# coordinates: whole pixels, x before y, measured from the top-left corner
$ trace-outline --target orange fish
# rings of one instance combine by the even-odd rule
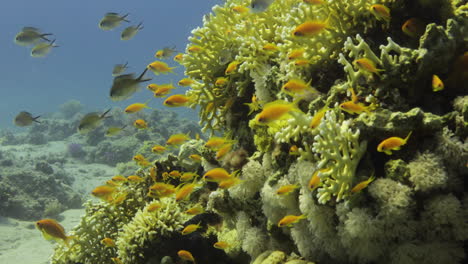
[[[138,129],[145,129],[149,126],[148,125],[145,120],[141,119],[136,119],[138,120],[135,120],[133,124],[135,128],[136,127]]]
[[[197,177],[199,176],[195,173],[191,172],[187,172],[183,173],[180,177],[180,181],[189,181],[196,177]]]
[[[155,202],[151,203],[147,208],[148,213],[149,212],[153,212],[156,211],[156,210],[161,208],[161,204],[157,202]]]
[[[379,20],[383,20],[386,22],[390,22],[391,19],[390,10],[389,8],[383,5],[379,4],[373,4],[375,5],[371,5],[369,9],[372,14]]]
[[[176,145],[180,145],[184,143],[185,141],[190,140],[190,138],[188,134],[174,134],[173,136],[172,134],[166,142],[167,145],[171,145],[172,146]]]
[[[195,260],[195,259],[191,253],[189,251],[185,250],[179,250],[177,253],[180,258],[187,261],[192,261],[190,262],[196,263]]]
[[[378,69],[375,64],[374,62],[369,59],[365,58],[361,58],[354,61],[353,64],[361,70],[362,70],[369,73],[374,73],[380,76],[380,73],[378,72],[385,71],[382,69]]]
[[[229,80],[227,78],[223,77],[218,77],[215,82],[215,86],[224,86]]]
[[[294,61],[294,65],[299,67],[306,66],[310,64],[310,61],[306,59],[299,59]]]
[[[288,54],[288,60],[292,60],[297,59],[303,56],[305,51],[304,49],[297,49],[290,51]]]
[[[362,112],[366,112],[368,113],[376,107],[374,105],[366,106],[360,103],[356,103],[352,101],[346,101],[348,102],[341,103],[339,106],[340,109],[350,114],[361,114]]]
[[[235,6],[231,8],[234,12],[241,14],[243,14],[249,11],[249,8],[248,8],[244,6],[238,5],[239,6]]]
[[[320,180],[319,173],[323,173],[328,171],[331,169],[327,168],[323,168],[325,169],[322,169],[315,171],[308,183],[308,189],[312,191],[316,189],[320,184],[321,178]]]
[[[233,62],[229,63],[225,71],[225,74],[228,75],[233,73],[237,68],[240,63],[239,61],[231,61]]]
[[[407,35],[410,37],[414,38],[418,38],[422,36],[424,34],[426,26],[424,22],[416,18],[409,18],[402,26],[402,31]]]
[[[222,250],[226,249],[230,246],[227,242],[223,241],[219,241],[215,243],[214,243],[213,247],[218,249],[222,249]]]
[[[107,247],[114,247],[116,246],[114,240],[110,238],[107,237],[103,239],[102,238],[101,243]]]
[[[289,150],[289,155],[299,155],[300,153],[299,154],[299,149],[296,145],[292,145]]]
[[[196,231],[197,229],[201,228],[200,223],[198,224],[191,224],[185,227],[181,232],[182,235],[187,235],[192,233]]]
[[[193,45],[191,46],[186,50],[190,53],[197,53],[202,51],[204,49],[200,46],[196,45]]]
[[[200,162],[202,161],[202,157],[200,155],[196,154],[193,154],[189,155],[189,158],[194,161],[196,162]]]
[[[222,189],[228,189],[242,182],[238,177],[230,177],[230,178],[223,180],[219,182],[218,187]]]
[[[282,86],[282,90],[288,94],[292,95],[297,94],[301,94],[307,91],[314,92],[315,92],[313,88],[310,85],[311,81],[310,80],[307,84],[305,81],[298,79],[292,79],[290,80]]]
[[[151,109],[147,104],[148,102],[144,103],[135,103],[130,105],[125,108],[124,112],[127,113],[135,113],[140,111],[145,108]]]
[[[190,195],[195,189],[199,185],[195,183],[188,183],[190,184],[185,184],[178,187],[176,193],[176,200],[177,202],[183,200],[188,199]]]
[[[403,139],[399,137],[391,137],[384,140],[378,145],[377,150],[377,151],[382,152],[383,152],[388,155],[392,155],[392,151],[399,150],[401,149],[401,146],[405,145],[407,142],[412,133],[412,130],[407,136],[405,139]]]
[[[359,183],[351,189],[351,193],[356,193],[367,187],[375,178],[373,174],[369,179],[366,180]]]
[[[260,124],[267,124],[274,121],[282,119],[287,113],[291,111],[295,111],[297,108],[293,103],[289,103],[285,101],[281,100],[275,100],[277,101],[270,102],[264,105],[263,109],[260,113],[256,115],[255,120]]]
[[[115,175],[117,176],[113,176],[111,179],[115,182],[126,182],[127,180],[128,179],[121,175]]]
[[[142,182],[143,180],[143,178],[139,176],[135,175],[131,175],[127,177],[128,181],[131,182],[136,182],[134,183]]]
[[[192,98],[181,94],[176,94],[167,98],[163,103],[165,106],[170,107],[176,107],[185,106],[192,102]]]
[[[186,210],[185,213],[189,215],[196,215],[200,214],[204,212],[204,208],[199,204],[197,204],[197,205],[193,207]]]
[[[293,215],[289,215],[284,217],[278,222],[278,227],[283,227],[285,226],[292,227],[293,224],[298,222],[302,219],[304,219],[307,217],[304,215],[298,215],[300,216]]]
[[[435,92],[440,91],[444,89],[444,84],[440,78],[437,75],[433,75],[432,78],[432,90]]]
[[[228,143],[229,144],[226,144],[220,148],[219,149],[216,154],[215,159],[218,160],[222,159],[228,153],[232,150],[232,144]]]
[[[179,87],[180,86],[189,86],[193,84],[194,83],[196,82],[192,79],[188,78],[184,78],[182,79],[178,82]]]
[[[152,151],[153,153],[157,153],[161,154],[165,152],[166,148],[166,147],[159,145],[155,145],[154,147],[153,145]]]
[[[182,53],[178,53],[180,54],[175,55],[173,59],[175,61],[180,63],[183,59],[184,54]]]
[[[292,33],[294,37],[311,37],[319,34],[324,30],[328,28],[331,28],[329,24],[330,14],[327,19],[324,21],[307,21],[297,26]]]
[[[288,184],[290,185],[285,185],[278,188],[276,192],[277,195],[286,195],[291,193],[298,188],[300,188],[300,186],[296,184]]]
[[[117,188],[105,185],[103,185],[95,188],[91,193],[94,196],[103,200],[109,201],[112,197],[111,196]]]
[[[277,51],[279,49],[277,45],[270,43],[265,44],[262,48],[263,50],[268,51]]]
[[[231,141],[224,137],[212,137],[205,143],[205,147],[206,147],[212,150],[216,150],[220,148],[225,144]]]
[[[159,61],[155,61],[153,62],[147,66],[148,69],[152,71],[155,75],[172,73],[175,67],[169,67],[165,62]]]
[[[44,219],[37,221],[35,224],[36,228],[41,231],[45,239],[49,240],[53,239],[57,241],[59,240],[63,240],[66,245],[69,246],[69,240],[75,237],[71,236],[67,236],[64,229],[62,225],[59,224],[56,220],[52,219]]]
[[[156,178],[157,174],[156,176],[157,171],[156,167],[151,167],[149,171],[150,178],[155,182],[157,180]]]
[[[309,126],[313,129],[317,128],[325,114],[330,108],[329,109],[328,105],[327,105],[322,108],[322,109],[315,113],[313,117]]]
[[[205,181],[209,181],[218,182],[229,179],[232,175],[227,172],[224,168],[216,168],[210,170],[204,174],[203,178]]]

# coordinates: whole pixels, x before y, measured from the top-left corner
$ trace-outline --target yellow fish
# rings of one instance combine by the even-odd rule
[[[218,183],[218,187],[222,189],[228,189],[242,182],[242,180],[237,177],[230,177],[230,178],[223,180]]]
[[[281,100],[275,100],[277,101],[270,102],[264,105],[263,109],[260,113],[256,115],[255,120],[260,124],[267,124],[274,121],[282,119],[288,112],[292,111],[296,111],[298,110],[296,106],[292,103],[289,103],[285,101]]]
[[[249,11],[249,8],[248,8],[244,6],[238,5],[239,6],[235,6],[231,8],[234,12],[241,14],[243,14]]]
[[[199,186],[199,185],[194,182],[193,183],[185,184],[178,187],[176,193],[176,201],[178,202],[182,200],[188,199],[190,195],[195,189],[195,188]]]
[[[138,129],[145,129],[149,126],[148,125],[145,120],[141,119],[136,119],[138,120],[135,120],[133,124],[135,128],[136,127]]]
[[[379,20],[383,20],[386,22],[390,22],[391,19],[390,10],[389,8],[383,5],[379,4],[373,4],[375,5],[371,5],[369,9],[372,14]]]
[[[143,178],[139,176],[135,175],[131,175],[127,177],[127,178],[129,182],[133,182],[137,183],[138,182],[142,182],[143,180]]]
[[[356,193],[367,187],[375,178],[373,174],[369,179],[366,180],[359,183],[351,189],[351,193]]]
[[[189,78],[185,78],[181,79],[178,83],[179,86],[188,86],[192,85],[195,81]]]
[[[169,96],[162,104],[168,107],[176,107],[185,106],[192,102],[192,98],[188,96],[181,94],[174,94],[176,95]]]
[[[432,90],[435,92],[440,91],[444,89],[444,84],[440,78],[437,75],[433,75],[432,78]]]
[[[317,128],[320,123],[326,112],[327,111],[331,109],[327,105],[322,108],[322,109],[315,113],[313,117],[309,126],[309,127],[313,129]]]
[[[232,74],[236,69],[237,71],[237,68],[240,63],[239,61],[231,61],[233,62],[229,63],[225,71],[226,76],[227,75]]]
[[[360,103],[356,103],[352,101],[348,101],[339,105],[339,108],[344,111],[350,114],[359,114],[363,112],[365,112],[369,113],[375,106],[371,105],[372,106],[364,106],[364,105]]]
[[[187,172],[183,173],[180,177],[180,181],[189,181],[196,177],[197,177],[199,176],[195,173],[191,172]]]
[[[175,52],[176,52],[175,46],[171,47],[164,47],[163,49],[159,50],[155,53],[155,57],[161,59],[167,59]]]
[[[146,104],[150,101],[148,100],[147,102],[143,103],[135,103],[130,105],[125,108],[124,112],[127,113],[135,113],[140,111],[145,108],[149,109],[153,109]]]
[[[320,184],[321,179],[320,181],[319,173],[323,173],[328,171],[331,169],[327,168],[323,168],[325,169],[322,169],[315,171],[308,183],[308,189],[312,191],[316,189]]]
[[[329,15],[327,19],[324,21],[307,21],[299,25],[293,30],[292,35],[296,37],[311,37],[319,34],[324,30],[328,28],[331,28],[329,23],[330,15]]]
[[[159,61],[155,61],[153,62],[147,66],[147,69],[151,70],[155,75],[164,74],[173,73],[173,69],[176,67],[169,67],[165,62]]]
[[[151,203],[147,208],[148,213],[149,212],[153,212],[156,211],[156,210],[161,208],[161,204],[157,202],[155,202]]]
[[[305,51],[304,49],[297,49],[290,51],[288,54],[288,60],[292,60],[297,59],[303,56]]]
[[[297,215],[299,216],[293,215],[288,215],[284,217],[278,222],[278,227],[283,227],[285,226],[292,227],[293,224],[296,223],[302,219],[304,219],[307,217],[304,215]]]
[[[187,261],[192,261],[190,262],[196,263],[195,260],[195,259],[191,253],[192,252],[190,252],[186,250],[179,250],[177,253],[180,258]]]
[[[409,18],[402,26],[402,31],[407,35],[413,38],[418,38],[422,36],[424,34],[426,26],[425,23],[420,20],[416,18]]]
[[[204,49],[201,46],[197,45],[193,45],[189,47],[188,47],[187,51],[190,53],[197,53],[202,51]]]
[[[216,154],[215,159],[218,160],[222,159],[224,156],[232,150],[232,144],[229,143],[224,145],[220,148],[219,149]]]
[[[166,147],[160,145],[156,145],[152,148],[152,152],[154,153],[158,153],[161,154],[165,152],[166,148]]]
[[[204,174],[203,178],[205,181],[220,182],[227,179],[231,178],[232,174],[230,174],[223,168],[216,168],[210,170]]]
[[[310,85],[311,81],[310,81],[307,83],[302,80],[298,79],[292,79],[290,80],[282,86],[282,90],[288,94],[292,95],[295,94],[299,94],[303,93],[307,91],[312,92],[316,92]]]
[[[196,215],[200,214],[204,212],[204,208],[199,204],[197,204],[197,205],[193,207],[186,210],[185,213],[189,215]]]
[[[193,154],[189,155],[189,158],[194,161],[196,162],[200,162],[202,161],[202,157],[200,155],[196,154]]]
[[[175,61],[180,63],[181,62],[182,62],[184,54],[182,53],[178,53],[180,54],[175,55],[173,59]]]
[[[369,73],[374,73],[380,76],[380,73],[378,72],[385,71],[382,69],[378,69],[375,64],[374,62],[369,59],[365,58],[361,58],[354,61],[353,63],[357,68]]]
[[[187,235],[192,233],[196,231],[197,229],[201,228],[200,223],[198,224],[191,224],[185,227],[181,232],[182,235]]]
[[[56,220],[52,219],[44,219],[37,221],[35,224],[36,228],[41,231],[44,237],[48,240],[54,239],[55,240],[63,240],[66,245],[69,246],[69,240],[75,237],[71,236],[67,236],[64,229],[62,225],[59,224]]]
[[[92,190],[91,194],[96,197],[106,201],[110,201],[112,199],[111,195],[115,192],[116,188],[114,187],[109,186],[105,185],[101,185],[103,186],[99,186]]]
[[[384,140],[378,145],[377,150],[379,152],[383,152],[388,155],[392,155],[392,151],[399,150],[401,149],[401,146],[405,145],[407,142],[412,133],[412,130],[407,136],[405,139],[403,139],[399,137],[391,137]]]
[[[115,247],[115,243],[113,239],[107,237],[103,239],[102,238],[101,243],[107,247]]]
[[[285,185],[278,188],[276,192],[277,195],[286,195],[291,193],[298,188],[300,188],[300,186],[296,184],[288,184],[290,185]]]
[[[180,145],[186,141],[191,139],[190,138],[188,135],[189,134],[174,134],[173,136],[172,134],[166,142],[167,145],[172,145],[170,146],[176,145]]]
[[[218,77],[216,81],[215,82],[215,86],[224,86],[226,83],[227,85],[228,79],[224,77]]]
[[[277,51],[279,49],[277,45],[270,43],[265,44],[262,48],[263,50],[268,51]]]
[[[230,246],[227,242],[223,241],[219,241],[215,243],[214,243],[213,247],[218,249],[222,249],[222,250],[226,249]]]

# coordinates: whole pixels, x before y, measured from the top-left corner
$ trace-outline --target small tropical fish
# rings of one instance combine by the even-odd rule
[[[175,87],[174,87],[171,82],[170,84],[163,84],[159,86],[154,91],[154,97],[164,97],[168,95]],[[149,86],[148,89],[150,89]]]
[[[213,136],[205,143],[205,147],[206,147],[212,150],[216,150],[220,148],[225,144],[233,141],[231,140],[230,140],[225,137],[217,137]]]
[[[126,125],[125,125],[121,127],[109,127],[106,132],[105,135],[107,137],[111,137],[117,135],[124,129],[128,126]]]
[[[311,81],[310,81],[306,83],[305,81],[298,79],[290,79],[289,81],[282,86],[282,91],[286,92],[288,94],[292,95],[297,94],[301,94],[308,91],[309,92],[316,92],[310,85]]]
[[[152,151],[153,153],[157,153],[161,154],[165,152],[166,148],[166,147],[159,145],[155,145],[154,147],[153,145]]]
[[[193,207],[186,210],[185,213],[189,215],[196,215],[200,214],[204,212],[204,208],[199,204],[198,204]]]
[[[114,101],[121,101],[130,98],[134,93],[140,89],[139,84],[148,81],[152,79],[143,79],[144,74],[146,73],[148,69],[145,69],[136,79],[134,74],[128,74],[120,75],[115,77],[110,91],[110,98]]]
[[[193,98],[182,94],[176,94],[168,97],[162,104],[168,107],[178,107],[185,106],[191,103],[192,99]]]
[[[151,167],[149,171],[149,175],[153,182],[154,182],[158,179],[156,178],[157,176],[157,171],[156,167]]]
[[[171,185],[172,184],[160,183],[159,182],[152,185],[149,190],[148,196],[155,198],[160,198],[169,196],[175,193],[177,191],[176,190],[175,186]]]
[[[171,46],[173,47],[164,47],[163,49],[159,50],[155,53],[155,57],[161,59],[168,59],[172,54],[176,52],[175,46]]]
[[[361,182],[356,185],[351,189],[351,193],[356,193],[367,187],[371,182],[375,179],[374,174],[366,180]]]
[[[137,162],[141,162],[147,159],[141,154],[138,154],[134,156],[133,159],[133,160]]]
[[[313,191],[314,190],[320,185],[321,179],[320,181],[319,173],[324,173],[330,170],[329,168],[323,168],[325,169],[316,170],[309,181],[307,186],[309,190]]]
[[[33,122],[40,123],[40,122],[36,120],[41,116],[39,116],[33,117],[31,113],[24,111],[22,111],[15,117],[14,122],[15,125],[21,127],[28,126],[32,124]]]
[[[424,34],[426,26],[424,22],[416,18],[409,18],[402,26],[402,31],[407,35],[412,38],[418,38],[422,36]]]
[[[297,49],[293,50],[288,53],[288,60],[292,60],[300,58],[304,55],[305,50],[301,48],[302,49]]]
[[[383,5],[379,4],[373,4],[375,5],[371,5],[369,9],[372,14],[379,20],[383,20],[386,22],[390,22],[391,19],[390,10],[389,8]]]
[[[352,101],[348,101],[340,104],[339,107],[342,110],[350,114],[360,114],[364,112],[366,112],[368,113],[375,108],[375,105],[372,105],[366,106],[361,103],[356,103]]]
[[[164,74],[173,73],[173,69],[177,67],[169,67],[165,62],[159,61],[154,61],[147,66],[147,69],[151,70],[155,75]]]
[[[69,246],[69,241],[74,237],[72,236],[67,236],[63,227],[63,226],[59,224],[56,220],[52,219],[44,219],[37,221],[35,224],[36,228],[41,231],[45,239],[49,240],[53,239],[58,241],[59,240],[63,240],[66,245]]]
[[[152,92],[154,92],[158,90],[158,89],[162,87],[166,88],[167,86],[167,88],[174,89],[175,88],[172,83],[162,84],[160,85],[152,83],[148,85],[147,86],[146,88]]]
[[[148,125],[145,120],[142,119],[138,119],[134,121],[133,126],[138,129],[145,129],[149,126]]]
[[[111,187],[116,187],[120,185],[121,184],[111,180],[107,180],[106,182],[106,186],[107,185]]]
[[[198,224],[191,224],[185,227],[181,232],[182,235],[187,235],[192,233],[196,231],[197,229],[201,228],[200,223]]]
[[[383,152],[388,155],[392,155],[392,151],[399,150],[401,149],[401,146],[405,145],[407,142],[412,133],[412,130],[407,136],[405,139],[403,139],[399,137],[391,137],[384,140],[378,145],[377,150],[379,152]]]
[[[320,110],[315,113],[313,117],[309,126],[309,127],[313,129],[317,128],[325,114],[330,108],[326,105]]]
[[[265,44],[262,48],[263,50],[268,51],[277,51],[279,49],[277,45],[270,43]]]
[[[51,42],[41,42],[37,44],[32,48],[31,53],[30,53],[32,57],[44,57],[50,52],[52,48],[56,47],[60,47],[59,46],[54,44],[55,43],[55,39]]]
[[[237,68],[240,63],[239,61],[231,61],[233,62],[229,63],[225,71],[225,74],[228,75],[233,73]]]
[[[310,37],[315,36],[319,34],[324,30],[328,28],[331,28],[329,23],[330,15],[329,15],[327,19],[324,21],[307,21],[297,26],[292,32],[293,36],[298,37]]]
[[[114,240],[110,238],[107,237],[103,239],[102,238],[101,243],[107,247],[114,247],[116,246]]]
[[[199,185],[194,182],[192,183],[184,184],[178,187],[176,193],[176,202],[187,199],[189,198],[191,193],[195,190],[195,188],[199,186]]]
[[[264,105],[263,109],[260,113],[256,115],[255,120],[260,124],[267,124],[272,122],[278,120],[282,119],[288,112],[293,111],[297,111],[297,107],[292,103],[289,103],[285,101],[281,100],[275,100],[277,101],[270,102]]]
[[[189,181],[199,176],[196,173],[192,172],[184,172],[180,177],[180,181]]]
[[[192,79],[188,78],[184,78],[182,79],[178,82],[179,87],[180,86],[189,86],[193,84],[194,83],[196,82]]]
[[[435,92],[440,91],[444,89],[444,84],[440,78],[437,75],[433,75],[432,78],[432,90]]]
[[[49,36],[54,34],[48,33],[41,33],[39,29],[32,27],[24,27],[15,37],[15,43],[22,46],[27,46],[32,45],[42,40],[44,40],[48,42],[50,42],[50,40],[45,36]]]
[[[127,68],[128,70],[128,62],[124,63],[126,64],[116,64],[113,69],[112,72],[112,76],[116,76],[121,75]]]
[[[230,152],[232,149],[232,144],[230,143],[224,145],[220,148],[218,150],[215,157],[216,160],[219,160],[226,156],[226,154]]]
[[[180,54],[175,55],[173,59],[175,61],[180,63],[181,62],[182,62],[184,54],[182,53],[178,53]]]
[[[306,66],[310,64],[310,61],[306,59],[299,59],[294,61],[294,65],[299,67]]]
[[[220,182],[224,180],[226,180],[232,177],[232,174],[230,174],[223,168],[215,168],[206,172],[203,176],[203,180],[207,181],[216,182]]]
[[[250,6],[252,13],[258,13],[266,11],[269,7],[275,0],[252,0]]]
[[[127,178],[121,175],[115,175],[117,176],[113,176],[112,179],[113,181],[118,182],[126,182],[127,180]]]
[[[288,184],[290,185],[285,185],[278,188],[276,192],[277,195],[286,195],[291,193],[295,190],[301,187],[299,186],[301,185],[293,184]]]
[[[80,121],[79,125],[78,126],[78,132],[82,134],[88,133],[93,130],[97,128],[101,123],[103,119],[107,118],[106,114],[107,115],[111,109],[109,109],[102,114],[95,112],[94,112],[86,114]]]
[[[153,212],[161,208],[161,204],[157,202],[155,202],[151,203],[147,208],[148,213],[149,212]]]
[[[229,78],[223,77],[218,77],[215,82],[215,86],[222,86],[226,85],[229,80],[227,79]]]
[[[143,22],[140,22],[138,25],[134,26],[129,26],[122,31],[121,36],[121,40],[129,40],[133,38],[138,32],[144,28],[142,25]]]
[[[293,224],[298,222],[302,219],[304,219],[307,217],[304,215],[297,215],[299,216],[293,215],[288,215],[284,217],[278,222],[278,227],[283,227],[285,226],[292,227]]]
[[[166,142],[167,145],[171,145],[172,146],[176,145],[180,145],[184,143],[185,141],[190,140],[190,138],[188,134],[184,134],[180,133],[182,134],[177,134],[171,135],[167,141]]]
[[[111,12],[105,14],[104,19],[103,17],[99,23],[99,28],[101,28],[103,30],[111,30],[117,27],[121,24],[122,21],[129,22],[131,21],[125,19],[129,15],[128,13],[122,16],[119,15],[119,14]]]
[[[187,51],[190,53],[197,53],[202,51],[204,49],[201,46],[197,45],[193,45],[189,47],[188,46]]]
[[[237,13],[242,14],[243,14],[249,11],[249,8],[246,7],[241,5],[237,5],[239,6],[235,6],[231,8],[231,10]]]
[[[180,258],[187,261],[192,261],[190,262],[196,263],[195,260],[195,259],[191,253],[192,252],[190,252],[186,250],[179,250],[177,253]]]
[[[222,189],[228,189],[242,182],[242,180],[237,177],[230,177],[230,178],[223,180],[218,183],[218,187]]]
[[[189,158],[194,161],[196,162],[200,162],[202,161],[202,157],[200,155],[196,154],[193,154],[189,155]]]
[[[292,145],[289,150],[289,155],[299,155],[299,147],[298,149],[297,145]]]
[[[99,186],[92,190],[91,194],[96,197],[101,199],[105,201],[109,201],[112,197],[111,198],[112,194],[116,191],[116,188],[114,187],[109,186],[105,185],[101,185],[103,186]]]
[[[353,64],[359,69],[369,73],[374,73],[380,76],[379,72],[384,71],[383,69],[377,69],[377,68],[374,62],[369,59],[365,58],[361,58],[354,61]]]
[[[230,246],[227,242],[223,241],[217,241],[219,242],[214,243],[213,247],[219,249],[223,250],[226,249]]]
[[[141,177],[137,175],[131,175],[127,177],[128,181],[130,182],[139,183],[137,182],[142,182],[144,179]]]
[[[135,103],[130,105],[125,108],[124,112],[127,113],[135,113],[140,111],[144,109],[144,108],[151,109],[148,105],[147,105],[150,100],[146,101],[148,102],[142,103]]]
[[[182,174],[181,175],[180,171],[176,170],[172,170],[174,171],[169,172],[169,176],[175,179],[180,178]]]

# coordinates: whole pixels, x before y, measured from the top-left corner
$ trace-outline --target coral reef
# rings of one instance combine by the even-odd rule
[[[275,1],[261,13],[246,9],[250,0],[227,0],[204,19],[203,27],[194,29],[182,61],[186,75],[195,80],[187,94],[192,108],[200,107],[200,123],[204,131],[225,136],[209,138],[220,143],[214,147],[200,139],[191,140],[169,153],[140,166],[133,178],[117,183],[111,198],[96,204],[89,203],[82,223],[72,231],[77,237],[70,248],[59,244],[51,263],[153,263],[177,259],[179,250],[189,250],[198,263],[410,263],[461,263],[466,260],[465,245],[468,235],[468,196],[462,185],[467,173],[467,105],[464,93],[467,81],[466,60],[468,24],[466,4],[461,1],[413,1],[391,0],[378,2],[391,10],[389,21],[382,21],[369,10],[375,1]],[[174,130],[159,126],[128,136],[141,142],[137,154],[149,155],[150,141],[160,145]],[[443,91],[433,91],[431,75],[439,75],[446,85]],[[100,241],[106,237],[114,239],[118,247],[106,248]],[[172,116],[155,111],[151,115],[159,123]],[[181,235],[180,231],[192,224],[197,225],[191,235]],[[285,84],[291,81],[300,84],[294,92],[285,90]],[[197,130],[195,126],[187,125],[178,133]],[[225,85],[216,85],[218,78],[227,78]],[[127,172],[132,168],[123,162],[120,167]],[[188,210],[198,210],[199,215],[187,215]],[[102,140],[90,137],[88,143]],[[228,155],[220,155],[222,149],[227,149]],[[414,19],[420,22],[408,27]],[[191,180],[183,180],[187,172]]]

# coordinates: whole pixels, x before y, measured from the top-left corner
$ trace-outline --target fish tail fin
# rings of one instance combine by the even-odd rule
[[[46,36],[50,36],[54,34],[51,33],[44,33],[46,34],[41,34],[40,37],[41,38],[44,40],[48,41],[46,42],[51,42],[50,39],[46,38]]]
[[[127,13],[121,17],[122,20],[126,22],[130,22],[130,20],[126,19],[129,15],[131,13]]]
[[[100,117],[102,119],[107,118],[111,117],[106,115],[111,111],[111,109],[113,108],[110,108],[104,112]]]
[[[407,142],[411,135],[413,131],[410,131],[404,140],[405,144]]]
[[[140,30],[141,30],[145,27],[143,25],[142,27],[143,21],[142,21],[137,25],[137,29]]]
[[[41,123],[41,122],[37,120],[37,119],[41,117],[40,114],[39,116],[33,117],[33,121],[37,123]]]

